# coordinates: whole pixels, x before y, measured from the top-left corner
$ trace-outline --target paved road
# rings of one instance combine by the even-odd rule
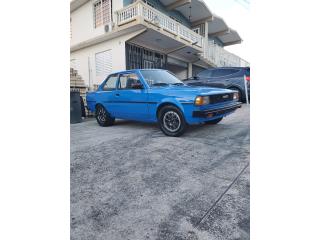
[[[249,116],[250,112],[248,106],[244,106],[235,113],[229,116],[217,125],[213,126],[204,125],[191,127],[181,138],[172,138],[164,136],[155,124],[149,124],[126,121],[118,121],[115,126],[105,128],[99,127],[95,121],[91,119],[79,124],[71,125],[71,239],[98,240],[141,240],[146,239],[166,240],[249,239],[249,140]]]

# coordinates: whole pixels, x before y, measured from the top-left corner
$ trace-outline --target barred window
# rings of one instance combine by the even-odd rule
[[[94,16],[95,28],[108,23],[111,22],[112,11],[111,0],[100,0],[94,3]]]

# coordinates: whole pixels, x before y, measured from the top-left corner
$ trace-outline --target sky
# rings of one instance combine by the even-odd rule
[[[236,30],[239,34],[243,41],[241,44],[237,44],[225,47],[225,49],[237,55],[245,60],[250,62],[248,50],[249,34],[249,26],[250,8],[249,10],[250,4],[250,0],[204,0],[213,13],[223,18],[229,27]]]

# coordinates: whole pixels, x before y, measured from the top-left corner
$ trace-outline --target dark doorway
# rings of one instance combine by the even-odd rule
[[[166,57],[165,55],[146,48],[141,47],[136,45],[126,43],[126,66],[128,70],[133,69],[148,69],[150,68],[165,69],[166,65]]]

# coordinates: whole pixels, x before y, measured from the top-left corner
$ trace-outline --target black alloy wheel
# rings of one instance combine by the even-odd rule
[[[165,135],[175,137],[181,136],[185,131],[187,128],[187,124],[181,111],[177,107],[170,105],[168,105],[161,108],[158,114],[158,121],[160,128]]]
[[[97,105],[96,108],[96,119],[99,125],[104,127],[113,125],[115,120],[115,118],[111,117],[111,116],[103,106],[99,105]]]

